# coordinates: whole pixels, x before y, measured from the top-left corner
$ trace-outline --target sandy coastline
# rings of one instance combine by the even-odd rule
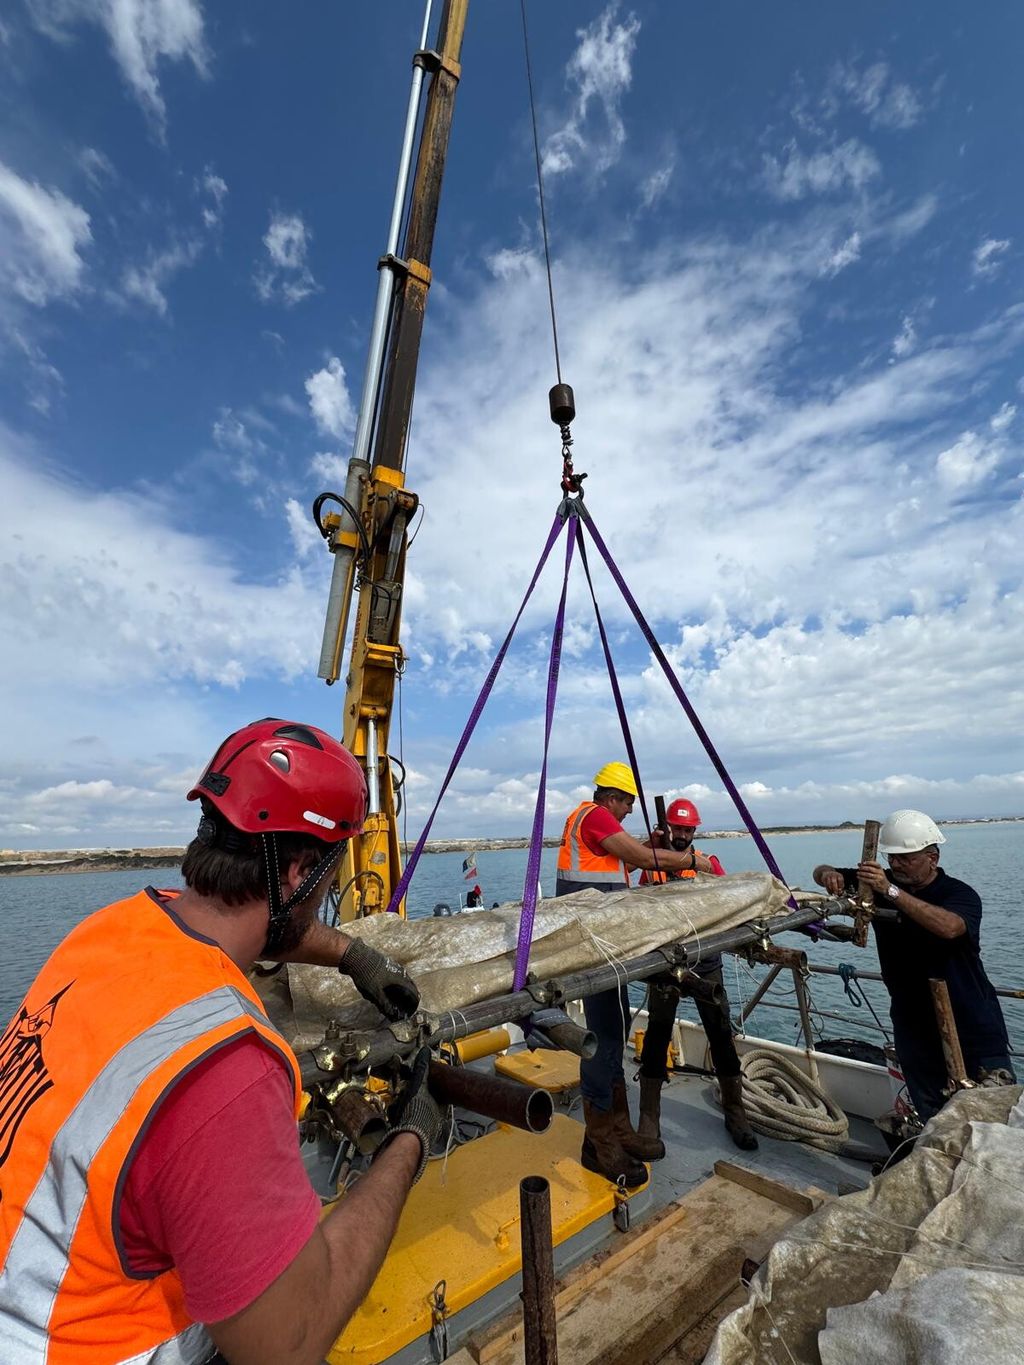
[[[56,850],[42,851],[0,850],[0,876],[47,875],[178,867],[184,854],[184,847],[163,846],[151,848],[120,848]],[[501,839],[437,839],[428,841],[423,852],[427,854],[484,852],[525,849],[530,845],[527,837]],[[852,832],[862,828],[851,821],[836,825],[763,827],[762,833],[772,838],[805,834]],[[1024,816],[944,820],[940,824],[952,826],[1017,823],[1024,821]],[[749,837],[745,830],[701,830],[700,841]],[[545,838],[544,847],[558,847],[558,838]],[[407,856],[413,845],[403,845],[403,856]]]

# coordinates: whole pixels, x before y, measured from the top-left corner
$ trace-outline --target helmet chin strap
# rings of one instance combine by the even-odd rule
[[[269,916],[267,935],[261,955],[271,956],[279,950],[289,923],[293,906],[305,900],[322,880],[334,871],[340,858],[344,845],[340,844],[331,849],[320,862],[316,864],[286,901],[282,902],[280,889],[281,883],[276,836],[272,833],[260,834],[265,862]]]

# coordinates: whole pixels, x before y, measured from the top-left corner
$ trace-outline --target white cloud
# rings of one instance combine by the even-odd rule
[[[893,359],[900,359],[910,354],[917,347],[917,335],[914,321],[911,316],[905,315],[902,320],[901,329],[892,342],[891,351]]]
[[[860,233],[855,231],[851,234],[829,255],[822,268],[822,274],[833,276],[860,259],[862,241]]]
[[[601,176],[617,162],[626,140],[626,133],[620,110],[622,100],[631,85],[633,55],[641,25],[637,16],[631,13],[620,23],[617,19],[618,4],[612,3],[587,27],[577,31],[578,45],[566,68],[566,80],[573,93],[572,110],[563,126],[547,138],[542,149],[542,167],[545,175],[551,177],[574,170],[583,170],[592,175]]]
[[[862,69],[853,64],[837,66],[832,72],[826,96],[826,103],[834,103],[844,97],[868,117],[872,125],[902,130],[909,129],[919,122],[923,116],[923,105],[921,99],[909,85],[894,78],[886,62],[877,62]]]
[[[781,159],[771,155],[764,156],[764,179],[769,192],[780,200],[798,200],[812,194],[822,195],[862,189],[881,173],[881,166],[875,153],[863,143],[852,138],[827,150],[802,153],[794,140],[784,147]]]
[[[168,300],[164,290],[175,275],[195,264],[203,250],[203,244],[197,237],[175,242],[159,250],[151,251],[144,263],[127,266],[123,271],[120,283],[120,294],[123,299],[141,304],[152,309],[163,318],[168,314]]]
[[[971,264],[972,272],[976,277],[991,278],[996,274],[1004,263],[1002,258],[1012,243],[1009,239],[985,238],[976,248],[973,254]]]
[[[1007,430],[1012,423],[1017,413],[1017,407],[1005,401],[998,412],[990,419],[990,426],[993,431],[1000,434]]]
[[[92,240],[89,214],[57,189],[47,189],[37,182],[26,180],[0,161],[0,279],[5,289],[31,304],[41,307],[54,299],[71,296],[82,287],[85,268],[83,253]]]
[[[207,166],[198,187],[207,196],[208,202],[202,207],[202,218],[205,227],[211,230],[219,226],[223,219],[224,208],[228,193],[228,186],[224,179]]]
[[[100,150],[89,146],[81,147],[77,160],[79,165],[93,189],[97,190],[116,179],[117,173],[110,159]]]
[[[959,490],[969,488],[983,481],[997,466],[1003,449],[998,442],[987,440],[972,429],[963,433],[953,445],[939,453],[936,462],[936,471],[941,481],[948,489]]]
[[[35,22],[42,31],[57,39],[66,38],[68,27],[81,23],[93,23],[104,29],[121,73],[146,113],[155,131],[162,137],[166,127],[166,108],[158,77],[160,62],[189,62],[200,76],[208,72],[201,0],[26,0]]]
[[[0,621],[19,663],[17,685],[28,688],[46,683],[54,671],[49,640],[61,639],[60,648],[75,658],[75,676],[83,688],[186,679],[232,687],[256,672],[290,678],[309,664],[313,646],[300,614],[320,610],[299,576],[286,573],[275,583],[248,582],[241,568],[232,564],[217,545],[176,526],[174,514],[137,495],[97,493],[76,485],[66,471],[51,468],[36,449],[0,430],[0,458],[4,487]],[[52,537],[45,528],[59,522],[76,525],[74,537]]]
[[[348,391],[345,370],[338,357],[331,356],[324,368],[316,372],[307,379],[304,386],[308,397],[310,410],[318,428],[322,433],[333,436],[341,440],[350,438],[355,428],[355,411]]]
[[[319,289],[307,263],[307,255],[311,234],[301,215],[280,213],[275,211],[263,240],[268,259],[257,267],[253,280],[258,296],[265,302],[279,301],[291,307]]]
[[[640,204],[643,209],[650,209],[663,198],[671,182],[675,168],[675,159],[673,155],[665,163],[647,175],[640,185]]]

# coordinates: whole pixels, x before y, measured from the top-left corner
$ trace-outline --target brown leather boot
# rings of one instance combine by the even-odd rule
[[[652,1137],[639,1134],[633,1129],[629,1109],[627,1088],[624,1080],[620,1079],[612,1085],[612,1110],[616,1124],[616,1135],[624,1151],[629,1155],[644,1161],[654,1161],[662,1159],[665,1155],[665,1147],[659,1136]]]
[[[718,1083],[720,1088],[726,1128],[736,1146],[743,1150],[751,1151],[758,1149],[757,1139],[751,1127],[743,1104],[742,1085],[742,1075],[728,1077],[719,1077]]]
[[[581,1164],[587,1169],[615,1183],[622,1179],[627,1188],[633,1188],[646,1182],[649,1173],[644,1165],[623,1150],[616,1133],[616,1117],[613,1111],[602,1111],[597,1109],[588,1101],[584,1100],[583,1105],[586,1127],[581,1156]]]
[[[661,1090],[665,1082],[659,1078],[654,1078],[641,1075],[639,1079],[640,1085],[640,1102],[639,1119],[637,1127],[638,1136],[642,1139],[650,1141],[660,1141],[660,1100]]]

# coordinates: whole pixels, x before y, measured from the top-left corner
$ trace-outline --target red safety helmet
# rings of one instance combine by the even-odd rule
[[[701,823],[699,811],[693,802],[685,799],[677,799],[670,804],[666,811],[666,822],[671,825],[687,826],[695,828]]]
[[[204,799],[234,828],[248,834],[279,833],[306,833],[332,845],[347,839],[361,830],[366,808],[366,788],[362,770],[353,756],[334,737],[314,727],[267,717],[230,735],[219,747],[203,775],[188,793],[188,800]]]
[[[221,744],[199,782],[188,792],[188,800],[202,799],[204,809],[213,808],[232,829],[259,837],[265,866],[269,920],[263,954],[274,955],[282,944],[292,907],[307,898],[336,868],[342,852],[340,845],[361,829],[366,807],[366,786],[360,766],[335,738],[314,727],[267,717],[232,734]],[[304,832],[332,846],[287,899],[282,901],[279,879],[280,860],[275,834]],[[213,818],[204,813],[197,837],[207,842],[229,845]]]

